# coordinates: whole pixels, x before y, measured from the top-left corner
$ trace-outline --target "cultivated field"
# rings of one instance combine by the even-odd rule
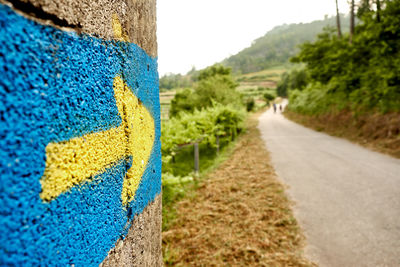
[[[258,72],[245,74],[236,76],[235,79],[238,84],[237,90],[243,94],[244,98],[254,98],[257,108],[258,108],[266,104],[265,103],[263,96],[266,92],[275,93],[277,84],[280,79],[282,73],[283,73],[287,70],[283,67],[275,67],[277,68],[272,68]],[[176,93],[181,89],[168,90],[160,93],[161,117],[161,121],[165,121],[169,119],[169,114],[170,104]]]
[[[257,107],[265,105],[265,101],[263,95],[267,92],[274,94],[276,93],[276,88],[277,84],[280,79],[282,73],[283,73],[287,70],[283,67],[277,67],[258,72],[245,74],[237,76],[236,80],[239,84],[237,89],[243,94],[245,98],[254,98]]]
[[[171,91],[161,92],[160,91],[160,96],[161,116],[161,120],[163,121],[168,120],[169,116],[170,103],[171,101],[174,97],[176,93],[176,90],[169,90]]]

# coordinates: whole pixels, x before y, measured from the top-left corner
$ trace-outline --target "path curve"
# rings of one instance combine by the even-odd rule
[[[271,152],[272,162],[278,175],[288,187],[289,196],[295,203],[295,215],[303,229],[307,240],[306,255],[321,266],[400,266],[400,160],[369,150],[345,140],[314,131],[287,120],[281,113],[274,114],[271,109],[260,116],[259,121],[259,127],[267,148]]]

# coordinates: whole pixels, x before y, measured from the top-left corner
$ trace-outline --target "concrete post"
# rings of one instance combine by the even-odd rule
[[[196,142],[194,144],[194,166],[195,174],[198,175],[199,173],[199,144],[200,143]]]
[[[0,185],[0,205],[2,210],[0,220],[0,265],[59,266],[73,265],[80,266],[161,266],[161,186],[160,113],[157,66],[156,17],[156,0],[96,0],[90,1],[68,0],[0,0]]]
[[[218,134],[216,137],[217,154],[218,155],[219,155],[220,149],[220,137]]]

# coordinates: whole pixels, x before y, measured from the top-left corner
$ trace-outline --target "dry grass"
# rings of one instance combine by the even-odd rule
[[[237,144],[232,156],[213,172],[200,182],[196,194],[177,203],[178,216],[174,225],[167,231],[163,233],[163,252],[166,265],[187,266],[314,266],[302,256],[304,240],[300,230],[291,210],[291,205],[284,193],[284,187],[278,180],[269,162],[269,156],[260,137],[259,131],[256,127],[256,118],[252,117],[248,132],[241,137]]]
[[[316,116],[301,115],[288,110],[284,112],[286,117],[294,121],[319,131],[323,131],[335,136],[343,137],[373,150],[391,155],[400,159],[400,117],[399,113],[378,114],[368,114],[355,116],[349,111],[345,110],[335,114],[328,114]]]

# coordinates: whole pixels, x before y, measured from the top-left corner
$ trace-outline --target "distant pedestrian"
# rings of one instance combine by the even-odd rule
[[[282,105],[279,105],[280,112],[282,112]]]
[[[273,103],[274,114],[275,112],[276,114],[276,110],[277,108],[275,103]]]

